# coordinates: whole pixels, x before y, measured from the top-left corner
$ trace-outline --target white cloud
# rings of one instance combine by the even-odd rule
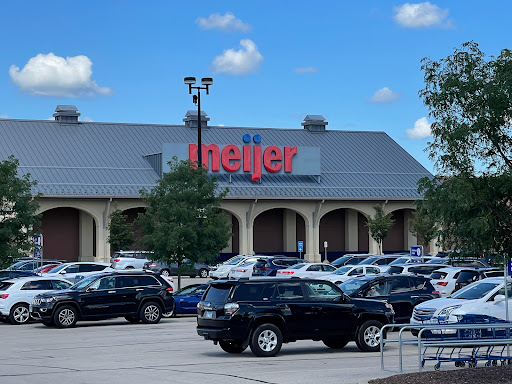
[[[422,117],[416,121],[413,128],[407,129],[406,130],[406,134],[407,138],[412,139],[423,139],[427,138],[431,136],[431,123],[428,122],[426,117]]]
[[[233,13],[227,12],[224,16],[218,13],[212,14],[207,18],[200,17],[196,21],[200,28],[206,30],[217,29],[226,32],[242,31],[243,32],[249,32],[252,30],[252,26],[235,17]]]
[[[220,73],[222,72],[233,75],[246,75],[255,72],[259,69],[260,64],[263,60],[263,56],[259,52],[257,47],[253,41],[248,39],[245,39],[240,41],[241,50],[230,49],[226,50],[220,55],[215,58],[213,62],[214,70],[215,73]]]
[[[394,92],[389,88],[387,87],[383,87],[375,92],[371,98],[370,100],[374,103],[391,103],[399,99],[400,98],[400,94],[396,92]]]
[[[318,68],[312,67],[300,67],[302,68],[297,68],[293,71],[296,73],[316,73],[318,72]]]
[[[80,121],[87,122],[93,122],[93,119],[87,116],[83,116],[79,118]]]
[[[0,119],[8,119],[9,118],[7,114],[0,114]]]
[[[24,92],[35,95],[65,97],[76,97],[91,96],[96,94],[105,95],[112,95],[112,89],[108,87],[101,87],[91,78],[92,74],[92,62],[88,57],[83,55],[65,58],[50,54],[38,54],[37,56],[30,58],[26,65],[21,69],[13,64],[8,71],[12,81]]]
[[[449,9],[441,9],[436,5],[429,2],[425,2],[423,3],[418,3],[414,4],[406,3],[399,7],[394,7],[395,14],[394,19],[402,26],[408,28],[417,28],[437,26],[446,27],[451,27],[451,22],[447,18],[449,13]]]

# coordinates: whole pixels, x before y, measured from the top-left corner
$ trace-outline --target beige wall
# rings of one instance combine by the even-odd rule
[[[250,254],[254,251],[253,236],[253,227],[255,218],[261,213],[271,209],[278,208],[286,209],[284,219],[284,251],[296,251],[295,215],[301,215],[304,220],[306,229],[306,246],[304,257],[311,261],[321,261],[319,231],[319,224],[322,216],[331,211],[342,208],[348,208],[345,223],[346,251],[357,251],[357,211],[368,217],[374,213],[373,206],[377,203],[383,204],[386,213],[402,209],[407,210],[405,214],[409,217],[411,210],[415,209],[413,201],[347,201],[273,200],[224,200],[220,206],[238,219],[240,254]],[[113,208],[113,199],[55,199],[43,197],[40,201],[40,212],[59,207],[68,207],[75,208],[81,211],[80,220],[80,260],[88,260],[92,258],[92,220],[94,220],[96,231],[96,261],[109,261],[110,248],[107,242],[108,233],[107,229],[109,216]],[[145,206],[139,199],[116,199],[118,208],[123,210]],[[409,231],[408,223],[404,228],[404,246],[416,245],[416,239]],[[369,242],[370,246],[369,252],[377,253],[377,245],[370,236]]]

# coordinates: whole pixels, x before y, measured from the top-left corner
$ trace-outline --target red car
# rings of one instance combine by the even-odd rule
[[[45,265],[34,270],[33,272],[37,274],[40,274],[47,273],[52,269],[60,265],[59,263],[54,263],[56,264],[51,264]]]

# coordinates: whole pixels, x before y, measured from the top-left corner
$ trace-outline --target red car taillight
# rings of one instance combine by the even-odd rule
[[[447,286],[448,282],[444,281],[440,282],[437,282],[436,285]]]
[[[288,271],[284,270],[286,271],[281,271],[281,274],[294,274],[295,271]]]
[[[270,267],[262,267],[258,269],[261,271],[265,271],[270,270]]]
[[[0,299],[7,299],[9,295],[10,294],[0,294]]]
[[[174,287],[170,286],[165,290],[168,292],[173,292],[173,288]]]
[[[114,259],[113,262],[120,262],[120,259]]]

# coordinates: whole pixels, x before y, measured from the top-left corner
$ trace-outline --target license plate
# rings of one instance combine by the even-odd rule
[[[203,317],[203,318],[207,319],[211,319],[215,318],[215,313],[212,311],[205,311]]]

